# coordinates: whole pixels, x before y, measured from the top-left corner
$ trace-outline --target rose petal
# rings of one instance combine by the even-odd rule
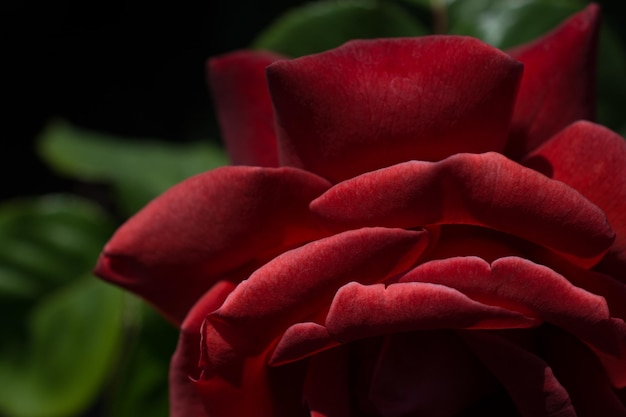
[[[170,319],[177,324],[181,322],[189,309],[202,294],[216,282],[238,270],[239,277],[245,277],[248,272],[284,250],[327,235],[308,212],[308,203],[330,186],[321,178],[307,172],[291,168],[224,167],[193,177],[170,189],[152,202],[121,227],[106,246],[96,268],[96,274],[142,296],[155,305]]]
[[[412,282],[393,284],[385,288],[385,284],[363,285],[353,282],[340,288],[331,305],[326,321],[326,326],[330,334],[339,341],[346,342],[358,339],[386,334],[421,330],[470,328],[483,329],[532,327],[541,323],[517,312],[483,304],[473,300],[456,290],[441,285]]]
[[[236,165],[253,165],[271,167],[278,167],[277,141],[274,126],[273,111],[264,69],[273,62],[284,57],[273,53],[257,51],[238,51],[210,59],[207,66],[208,76],[224,142],[232,163]]]
[[[511,55],[524,64],[524,72],[511,124],[511,133],[506,152],[510,156],[515,159],[522,157],[568,125],[580,119],[593,119],[595,114],[596,53],[600,23],[600,11],[598,5],[590,4],[587,8],[573,16],[553,31],[529,44],[510,50]]]
[[[273,352],[269,362],[269,366],[278,366],[298,360],[310,356],[339,345],[337,341],[330,336],[325,326],[320,325],[312,322],[305,322],[303,323],[297,323],[289,327],[281,337],[276,347]]]
[[[266,264],[238,286],[219,309],[207,317],[224,338],[241,353],[252,354],[262,349],[294,323],[308,321],[325,311],[337,289],[349,281],[378,282],[404,271],[414,264],[428,244],[426,232],[379,228],[365,228],[347,232],[314,242],[285,253]]]
[[[612,303],[615,310],[619,312],[624,310],[623,284],[603,279],[602,275],[570,266],[564,270],[568,279],[548,268],[517,257],[502,258],[492,263],[491,267],[480,258],[466,257],[427,262],[403,275],[397,282],[428,282],[455,288],[471,298],[487,304],[500,306],[521,312],[529,317],[538,317],[570,332],[588,345],[601,361],[614,386],[626,387],[626,325],[622,319],[612,317],[608,303]],[[598,289],[598,294],[589,293],[590,289]],[[583,289],[570,284],[570,279]]]
[[[569,126],[531,154],[523,163],[528,166],[569,185],[576,189],[605,212],[612,227],[616,234],[616,239],[599,268],[626,282],[626,141],[619,135],[604,127],[588,122],[578,122]]]
[[[473,38],[454,36],[429,37],[351,41],[336,49],[319,54],[274,63],[268,67],[268,81],[276,114],[280,161],[284,165],[300,167],[336,182],[375,169],[412,159],[425,160],[438,160],[459,152],[502,151],[507,137],[510,117],[522,69],[521,65],[504,53]]]
[[[192,378],[197,379],[200,373],[200,369],[198,365],[200,353],[199,349],[201,338],[201,326],[207,314],[219,307],[228,294],[234,289],[235,285],[229,282],[222,281],[218,283],[199,300],[187,316],[182,324],[178,343],[170,365],[169,385],[170,389],[170,417],[209,417],[199,396]]]
[[[203,374],[199,380],[195,381],[195,385],[202,400],[209,416],[232,417],[252,416],[259,417],[307,417],[308,415],[302,406],[301,399],[305,371],[303,361],[280,367],[266,367],[266,351],[262,354],[254,357],[245,357],[237,356],[230,359],[228,364],[221,368],[217,373]]]
[[[610,316],[622,319],[626,319],[626,285],[613,277],[593,270],[588,270],[577,266],[563,260],[551,254],[546,254],[549,256],[534,256],[538,254],[533,254],[527,259],[533,259],[534,262],[547,266],[557,272],[564,277],[574,285],[604,298],[609,309]]]
[[[472,257],[427,262],[410,271],[401,278],[399,282],[424,282],[451,287],[480,302],[514,310],[531,317],[537,317],[564,328],[586,341],[608,352],[618,352],[621,344],[619,334],[615,329],[615,324],[611,322],[608,307],[604,298],[590,293],[573,285],[565,278],[547,267],[516,257],[503,258],[493,262],[491,266],[481,259]]]
[[[311,203],[311,210],[329,226],[339,229],[367,226],[412,227],[433,224],[468,224],[484,226],[518,236],[569,255],[578,263],[587,266],[595,264],[613,242],[614,235],[603,212],[574,189],[520,165],[496,153],[476,154],[458,154],[437,163],[412,161],[364,174],[336,185]]]
[[[430,331],[426,332],[401,333],[390,335],[379,356],[370,387],[369,397],[379,412],[377,415],[391,417],[417,416],[424,417],[457,416],[468,407],[493,391],[495,386],[493,378],[484,369],[475,357],[453,333],[446,331]]]
[[[551,369],[543,360],[498,336],[476,331],[461,331],[460,334],[468,346],[503,385],[506,389],[517,406],[522,417],[577,417],[567,392],[555,377]]]
[[[262,417],[286,417],[299,416],[303,417],[307,415],[302,408],[301,394],[306,370],[304,361],[273,368],[266,365],[271,346],[254,356],[243,356],[238,354],[227,341],[225,341],[209,321],[205,319],[200,330],[201,338],[201,357],[198,365],[203,368],[200,377],[193,381],[207,411],[210,416],[237,417],[251,415]]]

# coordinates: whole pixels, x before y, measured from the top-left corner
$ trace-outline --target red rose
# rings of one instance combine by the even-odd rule
[[[238,52],[211,60],[210,76],[227,147],[234,164],[193,177],[166,192],[121,227],[106,247],[96,269],[97,275],[139,293],[182,329],[170,372],[172,417],[383,416],[626,416],[626,250],[626,143],[619,135],[586,120],[593,119],[594,67],[599,11],[593,4],[541,39],[507,54],[472,38],[452,36],[354,41],[332,51],[290,60],[266,53]]]

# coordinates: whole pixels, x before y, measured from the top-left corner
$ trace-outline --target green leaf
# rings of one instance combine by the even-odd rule
[[[567,18],[584,7],[586,2],[579,0],[448,0],[448,11],[449,33],[474,36],[496,47],[504,49],[530,41],[542,35],[555,27]]]
[[[626,54],[622,46],[618,41],[611,27],[603,26],[600,36],[600,45],[598,53],[598,74],[597,78],[598,82],[598,112],[597,116],[600,123],[610,128],[619,132],[626,132],[626,119],[624,116],[624,109],[626,106]]]
[[[0,302],[6,303],[8,299],[32,299],[89,271],[93,266],[100,250],[114,229],[112,222],[99,208],[87,200],[65,195],[50,195],[45,197],[16,199],[0,205]],[[0,311],[8,315],[4,308],[0,307]]]
[[[270,50],[294,57],[320,52],[336,47],[351,39],[360,39],[386,37],[419,36],[429,33],[418,19],[413,16],[404,8],[389,2],[375,1],[320,1],[295,8],[280,17],[253,42],[253,48]]]
[[[27,316],[26,341],[4,338],[0,360],[0,415],[12,417],[59,417],[75,415],[84,410],[95,398],[114,363],[121,341],[123,295],[120,291],[90,276],[48,294]]]
[[[0,415],[10,417],[59,417],[72,415],[81,411],[92,402],[103,384],[119,344],[119,333],[121,329],[121,292],[91,277],[89,272],[94,266],[99,252],[114,229],[112,222],[97,206],[87,200],[65,195],[51,195],[42,197],[17,199],[0,204],[0,326],[3,330],[0,353]]]
[[[115,380],[111,381],[112,390],[109,405],[108,415],[112,417],[135,417],[139,415],[144,415],[152,417],[167,417],[169,413],[168,378],[169,362],[176,347],[178,336],[178,331],[152,308],[142,301],[138,300],[138,306],[137,317],[141,320],[129,328],[129,335],[133,340],[131,348],[126,351],[127,355],[124,359],[125,366],[120,367],[120,371],[116,376]]]
[[[142,140],[117,137],[76,127],[60,121],[54,121],[46,128],[39,141],[39,149],[43,158],[60,173],[83,181],[109,183],[113,185],[120,200],[120,204],[127,214],[132,214],[142,207],[150,200],[175,184],[191,176],[227,163],[225,153],[219,146],[205,143],[174,144],[156,140]]]

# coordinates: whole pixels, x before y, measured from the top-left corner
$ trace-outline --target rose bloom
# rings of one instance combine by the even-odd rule
[[[106,246],[96,268],[97,275],[141,295],[180,328],[180,339],[170,367],[171,413],[172,417],[371,417],[524,416],[593,417],[626,416],[626,144],[621,136],[593,122],[595,65],[599,9],[591,5],[542,38],[505,53],[469,36],[445,36],[351,41],[334,50],[292,60],[265,52],[240,51],[211,59],[208,69],[225,143],[234,164],[197,175],[168,190],[123,225]]]

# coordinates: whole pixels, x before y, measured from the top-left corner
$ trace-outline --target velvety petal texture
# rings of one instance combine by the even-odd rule
[[[411,159],[434,161],[459,152],[502,151],[508,134],[510,117],[523,66],[502,52],[474,38],[443,36],[417,38],[352,41],[339,48],[318,54],[274,63],[268,67],[268,81],[275,110],[281,164],[303,168],[335,182],[375,169]]]
[[[339,345],[340,343],[330,335],[326,326],[312,322],[303,322],[294,324],[287,329],[281,337],[270,359],[269,364],[273,366],[279,366],[283,364],[299,360],[317,353]]]
[[[364,286],[357,283],[348,284],[338,291],[332,304],[326,322],[326,326],[331,334],[337,339],[346,342],[362,338],[376,336],[388,333],[397,333],[444,328],[471,328],[478,329],[530,327],[539,323],[517,312],[476,302],[454,289],[436,284],[411,282],[393,284],[386,288],[383,284]]]
[[[592,4],[540,39],[505,53],[476,39],[459,36],[357,40],[318,54],[291,60],[268,52],[239,51],[211,59],[207,68],[224,140],[233,164],[191,178],[167,191],[126,222],[106,244],[95,273],[146,298],[181,330],[169,371],[171,417],[626,417],[626,141],[616,133],[587,120],[594,116],[594,70],[600,9]]]
[[[340,287],[353,280],[366,283],[381,282],[407,269],[415,264],[428,244],[427,232],[380,228],[362,228],[317,241],[283,254],[256,271],[249,279],[242,283],[233,291],[220,308],[209,316],[209,320],[223,337],[240,352],[250,354],[258,353],[291,324],[316,317],[316,312],[325,308]],[[318,265],[325,265],[322,272]]]
[[[509,53],[524,64],[524,72],[511,123],[511,134],[507,146],[506,153],[516,159],[523,156],[540,145],[569,124],[581,119],[592,120],[595,116],[596,90],[595,86],[597,45],[600,26],[600,12],[598,4],[590,4],[587,8],[572,17],[548,34],[528,44],[512,49]]]
[[[237,280],[279,253],[304,243],[328,235],[319,226],[308,210],[309,202],[329,187],[329,182],[307,172],[290,168],[225,167],[193,177],[174,187],[152,202],[119,229],[104,249],[95,271],[97,275],[134,291],[150,301],[175,323],[181,323],[191,306],[218,280]]]
[[[489,265],[480,258],[468,257],[428,262],[419,266],[401,278],[399,282],[426,282],[453,288],[482,303],[500,307],[519,312],[527,316],[547,321],[569,331],[585,341],[616,353],[617,346],[622,342],[607,328],[612,327],[609,309],[604,298],[574,286],[564,277],[544,266],[516,257],[501,258]]]
[[[268,167],[278,167],[277,141],[274,126],[274,121],[271,101],[265,75],[265,68],[274,61],[285,58],[277,54],[263,51],[238,51],[210,59],[207,66],[208,78],[216,109],[223,139],[233,165],[252,165]]]
[[[566,183],[579,191],[587,198],[601,208],[606,215],[611,226],[616,233],[616,239],[602,265],[603,269],[626,282],[626,210],[624,206],[626,201],[626,140],[616,133],[602,126],[593,123],[581,121],[570,125],[526,158],[525,165],[535,169],[556,180]]]
[[[411,227],[435,224],[475,224],[503,231],[577,257],[579,262],[590,265],[596,263],[613,242],[614,236],[604,213],[575,190],[510,160],[497,153],[480,154],[459,154],[436,163],[412,161],[364,174],[336,185],[310,204],[312,209],[328,226],[341,229],[378,225],[390,227]]]

